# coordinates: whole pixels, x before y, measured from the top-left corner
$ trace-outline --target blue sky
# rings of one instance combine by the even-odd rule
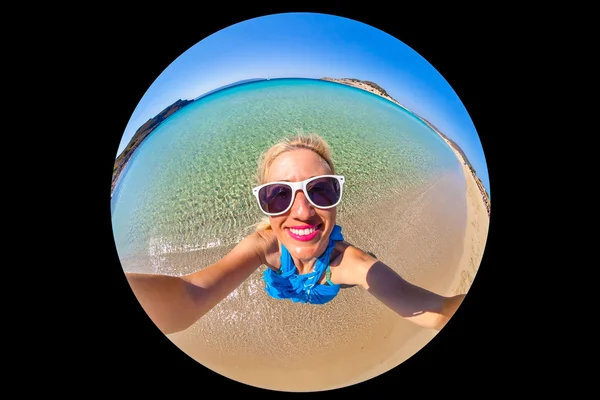
[[[238,23],[208,36],[179,56],[159,75],[140,100],[125,129],[117,154],[121,153],[139,127],[178,99],[193,99],[213,89],[244,79],[297,77],[314,78],[330,77],[337,78],[354,78],[373,81],[382,87],[395,99],[412,111],[428,120],[463,149],[490,194],[487,166],[478,134],[466,109],[450,85],[428,61],[398,39],[376,28],[354,20],[331,15],[311,13],[285,13],[256,18]]]

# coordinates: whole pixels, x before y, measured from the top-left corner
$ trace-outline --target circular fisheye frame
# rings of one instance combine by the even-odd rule
[[[476,129],[456,94],[440,74],[416,52],[397,39],[367,24],[333,15],[306,13],[282,13],[243,21],[210,35],[179,56],[153,83],[140,100],[124,132],[115,160],[110,205],[114,238],[119,258],[132,290],[150,318],[172,343],[198,363],[232,380],[261,388],[292,392],[321,391],[353,385],[385,373],[420,351],[443,327],[470,288],[480,264],[488,234],[490,206],[487,166]],[[328,149],[283,152],[277,157],[264,182],[255,180],[260,155],[284,137],[314,133],[325,141]],[[297,301],[281,287],[293,287],[295,280],[304,282],[298,292],[308,299],[311,291],[332,293],[326,301]],[[410,293],[407,282],[431,292],[431,308]],[[337,178],[304,186],[296,183],[324,174],[344,177],[343,186]],[[253,238],[266,219],[272,226],[264,233],[264,247]],[[252,189],[276,180],[291,182],[259,192]],[[334,246],[340,236],[353,247]],[[266,216],[261,209],[263,205],[279,215]],[[451,314],[438,314],[437,305]],[[283,268],[292,268],[292,279]],[[308,278],[314,272],[316,284]]]

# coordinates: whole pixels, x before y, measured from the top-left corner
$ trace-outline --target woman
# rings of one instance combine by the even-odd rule
[[[264,271],[265,289],[272,297],[300,302],[320,304],[333,300],[341,287],[359,285],[401,316],[423,327],[440,330],[455,312],[465,295],[445,297],[411,284],[386,265],[371,255],[344,241],[340,226],[336,226],[336,207],[342,199],[344,177],[335,174],[328,144],[318,135],[311,134],[285,139],[262,154],[259,160],[258,185],[252,191],[266,220],[257,225],[257,230],[245,238],[218,262],[194,273],[180,277],[150,274],[126,273],[128,282],[145,311],[164,334],[185,330],[227,296],[251,275],[261,264],[269,267]]]

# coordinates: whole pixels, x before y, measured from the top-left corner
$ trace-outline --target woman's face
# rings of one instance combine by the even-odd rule
[[[295,194],[292,206],[285,214],[270,217],[271,226],[280,241],[294,258],[307,261],[318,257],[326,250],[331,232],[336,222],[336,207],[329,209],[320,209],[313,206],[306,197],[303,191],[299,190]],[[331,174],[331,170],[325,161],[316,153],[307,149],[297,149],[283,153],[276,158],[271,165],[267,177],[267,182],[281,181],[299,182],[315,176]],[[298,230],[306,230],[316,229],[316,235],[298,235]]]

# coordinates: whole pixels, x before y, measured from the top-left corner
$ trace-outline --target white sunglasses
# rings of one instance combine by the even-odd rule
[[[263,213],[270,216],[277,216],[285,213],[291,208],[297,191],[302,190],[310,203],[314,206],[321,209],[328,209],[337,206],[340,202],[342,197],[343,187],[345,180],[344,176],[338,175],[319,175],[300,182],[270,182],[253,188],[252,191],[258,202],[260,208]]]

